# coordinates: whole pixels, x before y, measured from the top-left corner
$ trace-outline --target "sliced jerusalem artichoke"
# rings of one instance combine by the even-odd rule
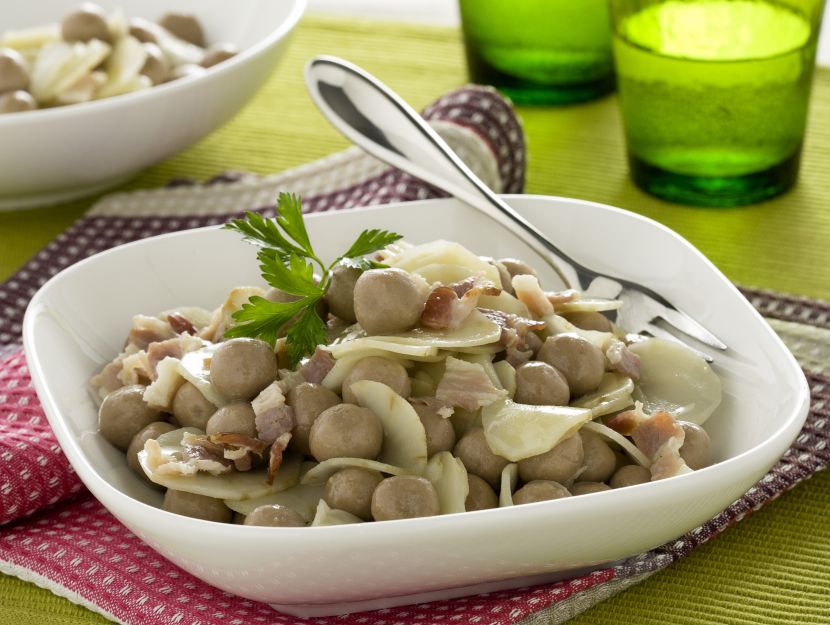
[[[687,347],[661,339],[649,338],[632,344],[628,348],[640,358],[640,379],[633,393],[634,399],[642,402],[644,411],[649,414],[665,410],[678,419],[702,425],[720,405],[722,394],[721,381],[705,360]]]
[[[492,451],[512,462],[516,462],[548,451],[554,447],[562,440],[579,429],[583,424],[593,417],[590,409],[565,406],[535,406],[516,403],[510,400],[500,401],[482,408],[482,424],[487,442]]]
[[[422,474],[427,464],[427,449],[426,434],[422,423],[412,405],[383,383],[367,380],[362,380],[352,384],[349,388],[357,398],[360,405],[372,411],[382,422],[384,433],[383,444],[379,458],[381,462],[402,468],[411,473]]]
[[[289,456],[285,458],[273,482],[268,484],[267,469],[242,472],[230,471],[213,475],[191,466],[192,460],[185,457],[182,440],[187,433],[201,434],[201,431],[193,428],[183,428],[162,435],[155,440],[148,440],[143,451],[138,453],[139,463],[150,480],[167,488],[227,500],[251,499],[286,490],[299,482],[300,460],[297,456]]]
[[[635,386],[631,378],[615,373],[605,373],[598,389],[594,392],[583,396],[572,403],[573,406],[591,409],[594,418],[622,410],[634,404],[632,396]]]
[[[331,458],[318,464],[303,475],[301,481],[302,484],[324,484],[329,477],[342,469],[352,467],[378,471],[384,474],[391,475],[404,475],[412,473],[405,469],[382,462],[359,458]]]
[[[259,506],[266,505],[278,505],[290,508],[295,511],[307,522],[311,522],[314,518],[318,503],[322,499],[324,484],[299,484],[283,491],[254,498],[242,500],[226,500],[225,504],[236,512],[247,515]]]
[[[422,268],[429,268],[428,272],[432,275],[432,265],[448,265],[467,269],[467,273],[461,279],[481,273],[486,278],[498,286],[502,285],[498,269],[457,242],[439,240],[406,249],[388,257],[385,261],[389,266],[403,269],[412,273],[419,273]],[[451,275],[457,275],[461,273],[457,270]]]
[[[499,507],[509,507],[514,505],[512,497],[518,482],[518,464],[512,463],[506,466],[502,471],[500,483],[499,500]]]
[[[466,469],[461,461],[449,452],[444,451],[434,455],[427,464],[424,475],[433,485],[438,495],[441,514],[449,514],[465,511],[465,501],[469,492],[469,486]]]
[[[326,504],[324,500],[320,499],[318,503],[316,512],[310,526],[331,526],[364,522],[360,518],[346,511],[332,508]]]

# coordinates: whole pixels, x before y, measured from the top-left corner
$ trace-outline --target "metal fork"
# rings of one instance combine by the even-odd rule
[[[500,198],[476,176],[445,142],[403,99],[370,74],[355,65],[336,57],[318,56],[310,61],[305,72],[306,85],[314,102],[333,125],[354,143],[372,155],[453,195],[500,223],[518,236],[551,265],[568,287],[580,290],[591,296],[620,299],[624,304],[619,311],[616,322],[627,331],[648,333],[654,336],[688,344],[680,339],[679,333],[714,348],[725,350],[726,345],[699,323],[648,287],[590,269],[568,256],[535,227]]]

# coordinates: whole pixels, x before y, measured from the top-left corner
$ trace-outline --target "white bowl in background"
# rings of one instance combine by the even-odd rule
[[[206,71],[203,75],[185,78],[137,92],[91,102],[0,116],[0,210],[22,208],[69,200],[114,186],[146,167],[184,149],[225,123],[246,104],[269,76],[284,52],[290,35],[303,12],[306,0],[174,0],[96,0],[108,13],[120,7],[128,17],[142,17],[154,21],[170,9],[192,12],[202,23],[208,43],[231,42],[242,51],[237,56]],[[34,2],[0,2],[0,32],[61,21],[63,16],[81,2],[76,0],[38,0]]]
[[[300,615],[321,615],[410,603],[523,584],[554,577],[628,557],[677,538],[721,511],[759,480],[791,444],[806,419],[809,395],[803,372],[780,340],[734,286],[688,242],[658,223],[616,208],[576,200],[535,196],[508,196],[508,201],[573,256],[589,266],[646,284],[698,319],[732,348],[713,364],[723,381],[724,401],[706,425],[719,463],[690,474],[618,490],[513,507],[419,519],[329,527],[277,528],[217,524],[161,511],[161,494],[144,483],[127,467],[124,456],[97,433],[97,410],[87,390],[89,378],[120,351],[132,315],[187,305],[217,307],[232,286],[260,283],[254,249],[228,230],[205,228],[150,238],[102,253],[60,272],[34,296],[24,320],[24,344],[35,387],[63,450],[87,487],[117,518],[161,554],[198,577],[222,589]],[[330,259],[346,248],[361,229],[372,227],[394,230],[416,243],[441,238],[456,240],[482,255],[518,257],[537,262],[521,242],[478,212],[451,198],[308,216],[307,224],[317,250]],[[541,277],[551,286],[551,271]]]

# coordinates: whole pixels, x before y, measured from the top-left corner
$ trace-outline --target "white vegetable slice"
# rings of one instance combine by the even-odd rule
[[[184,354],[179,363],[179,372],[183,378],[192,383],[202,394],[206,399],[218,407],[224,406],[228,401],[215,387],[210,380],[210,364],[213,354],[218,348],[220,344],[211,344],[205,348]]]
[[[486,295],[480,296],[478,303],[478,307],[502,311],[504,312],[514,314],[521,317],[530,318],[530,313],[526,305],[516,298],[505,291],[497,296],[492,296]]]
[[[299,480],[300,457],[287,454],[272,484],[267,484],[267,470],[240,472],[234,471],[220,475],[200,473],[189,475],[176,475],[160,474],[154,468],[152,460],[146,450],[141,450],[138,455],[139,462],[146,475],[154,482],[168,488],[227,500],[238,500],[255,498],[285,490],[297,484]],[[151,442],[158,443],[162,457],[175,461],[180,458],[182,452],[181,439],[186,431],[197,433],[201,432],[192,428],[185,428],[168,433]]]
[[[521,404],[507,400],[502,402],[496,402],[482,409],[482,423],[487,443],[493,452],[513,462],[547,452],[568,436],[579,429],[583,423],[590,420],[592,415],[589,409],[561,406],[537,406]]]
[[[17,50],[39,48],[48,43],[61,41],[61,28],[59,24],[51,24],[44,26],[38,26],[25,29],[15,30],[7,30],[0,41],[0,47],[13,48]]]
[[[454,347],[452,352],[441,350],[438,355],[446,359],[446,355],[469,354],[478,355],[482,354],[492,356],[500,352],[504,351],[504,347],[499,343],[489,343],[491,344],[466,347]]]
[[[650,460],[626,437],[612,429],[598,422],[591,421],[584,424],[582,427],[603,436],[617,444],[630,456],[639,464],[645,468],[649,468],[651,464]]]
[[[427,463],[424,475],[433,485],[438,495],[441,514],[449,514],[465,511],[465,502],[469,492],[469,486],[466,469],[460,460],[447,451],[436,453]]]
[[[389,475],[405,475],[412,474],[412,472],[400,467],[393,466],[379,461],[357,458],[332,458],[319,463],[313,468],[309,470],[302,476],[301,483],[306,484],[324,484],[330,476],[344,468],[354,467],[377,471]]]
[[[501,475],[499,497],[499,507],[509,507],[514,505],[512,496],[518,481],[518,464],[511,463],[504,467]]]
[[[593,311],[598,312],[616,310],[623,306],[620,300],[596,298],[586,298],[582,299],[576,299],[566,302],[559,303],[554,306],[557,314],[572,312],[589,312]]]
[[[177,314],[185,318],[199,331],[210,324],[213,312],[204,308],[188,306],[181,306],[161,312],[159,316],[162,319],[167,320],[167,317],[172,314]]]
[[[430,284],[440,283],[446,285],[456,282],[460,282],[471,275],[470,269],[460,265],[441,263],[434,263],[420,267],[414,272],[420,275]]]
[[[393,359],[408,368],[412,366],[412,362],[406,359],[400,354],[392,352],[374,349],[370,349],[364,351],[348,354],[336,360],[334,366],[322,381],[321,384],[328,389],[339,393],[343,382],[354,367],[359,361],[365,358],[373,356]]]
[[[546,324],[542,334],[546,337],[564,333],[569,333],[576,334],[586,339],[596,346],[604,353],[612,341],[617,339],[613,333],[581,329],[571,323],[563,317],[554,314],[545,316],[543,319]]]
[[[56,42],[48,43],[42,47],[38,54],[32,71],[31,90],[34,97],[40,102],[51,102],[62,92],[69,89],[90,72],[106,58],[111,49],[109,45],[94,38],[88,43],[74,42],[76,43]]]
[[[263,505],[280,505],[296,511],[306,522],[310,522],[314,518],[318,503],[321,499],[324,488],[324,484],[299,484],[280,492],[246,500],[226,500],[225,504],[234,511],[245,515],[249,514],[255,509]]]
[[[507,390],[509,399],[513,399],[516,391],[517,385],[516,370],[510,363],[504,360],[493,363],[491,363],[499,379],[501,387],[506,390]]]
[[[362,519],[346,511],[332,508],[321,499],[318,503],[316,511],[311,526],[329,526],[358,523],[363,523]]]
[[[416,358],[433,357],[438,354],[438,348],[425,343],[417,344],[406,344],[395,341],[391,341],[385,336],[359,338],[325,347],[335,359],[339,360],[348,356],[362,354],[369,351],[374,351],[395,354],[408,358]]]
[[[407,249],[386,259],[388,265],[416,273],[421,269],[434,264],[453,265],[468,269],[467,277],[481,273],[489,280],[498,286],[502,286],[497,268],[475,254],[459,243],[442,240],[437,240]]]
[[[57,104],[66,105],[86,102],[92,99],[96,91],[106,82],[107,78],[106,74],[101,71],[93,71],[83,75],[79,80],[57,94],[55,100]]]
[[[160,48],[162,52],[168,61],[171,67],[183,64],[200,64],[204,57],[205,51],[201,47],[194,45],[175,36],[166,29],[159,27],[151,28]]]
[[[97,93],[95,97],[102,98],[123,94],[142,89],[152,87],[152,81],[147,77],[140,74],[147,57],[147,52],[143,45],[135,38],[131,36],[126,36],[117,40],[107,63],[106,68],[109,78],[107,82]]]
[[[626,376],[614,373],[605,373],[596,391],[590,394],[581,397],[572,403],[573,406],[591,409],[593,418],[619,411],[633,405],[634,401],[631,395],[635,387],[634,382]]]
[[[662,410],[670,413],[676,418],[702,425],[719,406],[722,396],[721,382],[719,378],[705,361],[693,351],[679,344],[661,339],[651,338],[631,344],[628,348],[640,358],[640,378],[633,393],[634,399],[642,402],[645,412],[650,414]]]
[[[170,412],[173,398],[179,388],[185,381],[180,372],[181,361],[173,357],[167,356],[156,365],[156,378],[145,390],[143,396],[144,401],[153,409]]]
[[[416,328],[405,333],[375,337],[384,341],[409,345],[428,346],[446,350],[484,345],[496,343],[501,335],[501,327],[475,309],[462,324],[459,328],[450,331],[442,330],[432,330],[424,328]]]
[[[427,464],[427,446],[425,429],[415,410],[408,401],[397,394],[388,386],[379,382],[368,380],[361,380],[354,383],[349,387],[361,406],[367,408],[379,418],[383,426],[384,434],[379,461],[402,468],[412,473],[422,474]]]

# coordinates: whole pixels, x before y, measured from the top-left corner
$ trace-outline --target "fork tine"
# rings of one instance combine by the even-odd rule
[[[707,362],[710,363],[714,362],[714,358],[711,356],[699,350],[692,347],[687,343],[677,337],[668,330],[661,327],[653,323],[649,323],[644,326],[643,329],[654,337],[670,341],[681,345],[689,349],[697,354]]]
[[[720,350],[726,350],[727,346],[698,322],[686,314],[675,309],[664,306],[657,315],[669,324],[685,334],[705,344]]]

